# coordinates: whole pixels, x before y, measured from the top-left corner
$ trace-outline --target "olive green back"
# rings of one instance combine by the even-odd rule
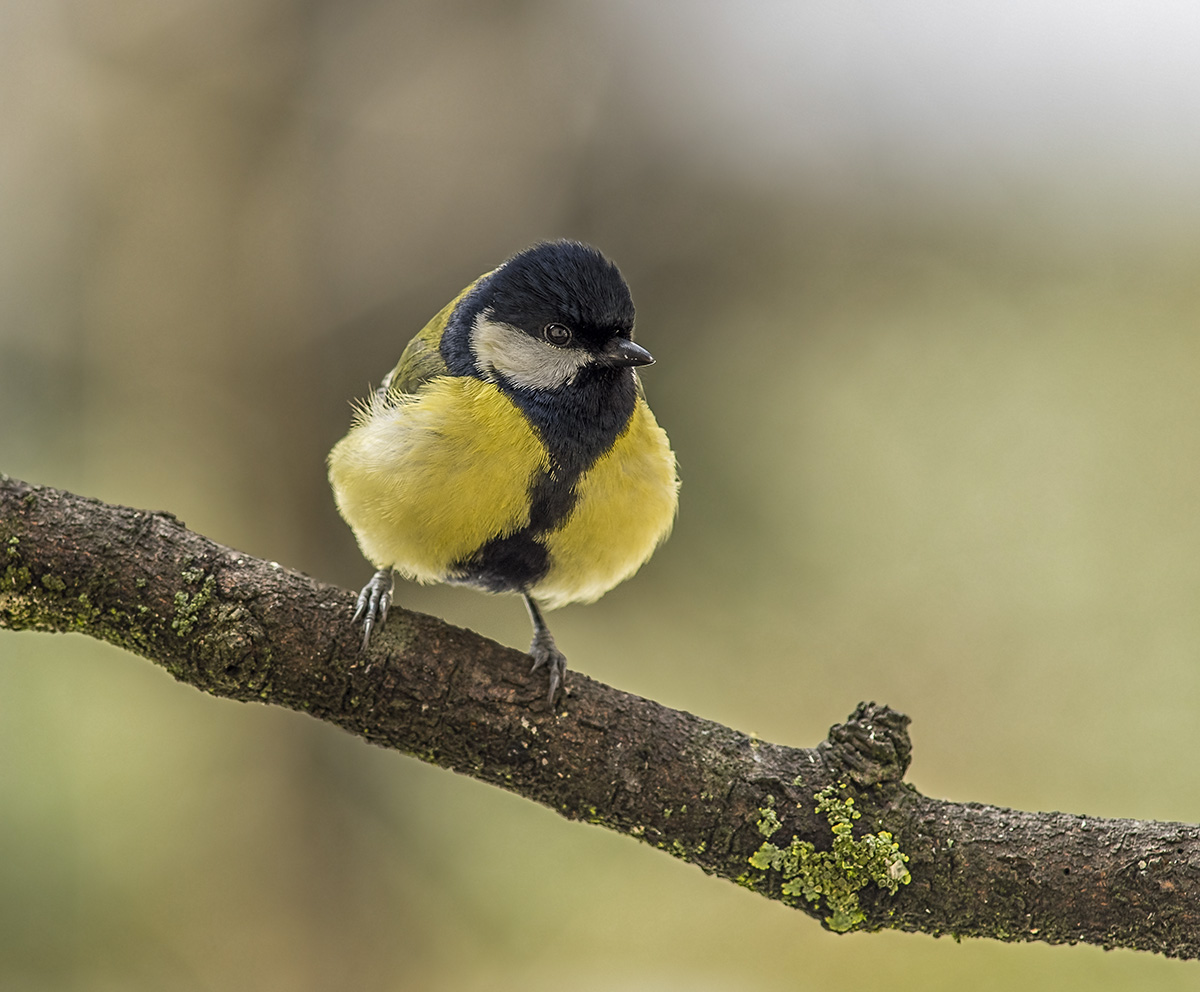
[[[440,310],[408,344],[394,369],[387,375],[380,388],[381,394],[415,393],[422,385],[434,378],[447,374],[448,368],[440,352],[440,344],[443,333],[455,308],[467,293],[478,283],[478,278],[461,291],[453,300]]]

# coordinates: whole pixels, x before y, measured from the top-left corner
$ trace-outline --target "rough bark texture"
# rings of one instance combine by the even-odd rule
[[[1191,958],[1200,956],[1200,828],[1190,825],[1037,813],[930,799],[902,781],[911,754],[905,715],[867,703],[812,750],[781,747],[569,672],[567,693],[552,713],[544,701],[544,678],[530,676],[526,655],[427,616],[396,608],[366,656],[350,619],[354,595],[211,542],[169,515],[116,506],[0,476],[0,628],[86,633],[144,656],[190,685],[220,696],[299,709],[378,744],[498,785],[556,810],[639,838],[703,869],[804,910],[835,930],[893,928],[926,933],[1123,946]]]

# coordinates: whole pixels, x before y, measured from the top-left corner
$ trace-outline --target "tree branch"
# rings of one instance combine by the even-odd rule
[[[1143,949],[1186,958],[1200,957],[1200,828],[1190,825],[1031,812],[929,799],[902,781],[911,754],[905,715],[866,703],[813,749],[785,748],[570,673],[566,697],[551,713],[526,655],[427,616],[396,608],[365,656],[351,618],[353,594],[219,545],[188,530],[171,515],[116,506],[0,476],[0,628],[82,632],[143,655],[182,681],[215,695],[295,708],[379,744],[499,786],[558,811],[641,839],[714,874],[800,908],[836,930],[889,928],[1014,941],[1078,942]]]

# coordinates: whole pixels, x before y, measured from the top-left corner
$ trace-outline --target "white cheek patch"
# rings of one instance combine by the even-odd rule
[[[558,348],[533,337],[516,327],[492,320],[485,309],[476,318],[471,331],[471,344],[477,367],[484,375],[497,374],[517,387],[543,390],[566,386],[590,360],[588,353],[580,349]]]

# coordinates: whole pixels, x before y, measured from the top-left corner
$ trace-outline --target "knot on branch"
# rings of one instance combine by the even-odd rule
[[[903,779],[911,757],[911,743],[906,729],[911,719],[887,706],[861,702],[845,723],[832,726],[827,737],[816,749],[831,770],[863,787],[886,782],[898,782]]]

